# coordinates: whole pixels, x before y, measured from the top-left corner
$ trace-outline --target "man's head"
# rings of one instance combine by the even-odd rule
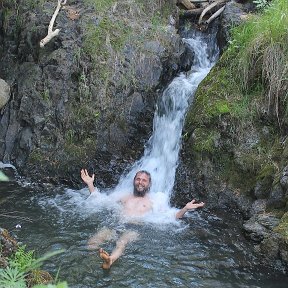
[[[134,196],[139,197],[143,197],[149,192],[151,185],[151,177],[150,173],[144,170],[142,170],[137,172],[134,178],[134,184],[133,182],[134,187],[134,191],[133,192]]]

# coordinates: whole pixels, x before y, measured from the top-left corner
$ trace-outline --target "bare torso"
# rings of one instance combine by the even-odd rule
[[[120,201],[123,206],[123,211],[126,216],[142,216],[152,210],[152,203],[148,196],[140,197],[135,197],[134,195],[130,195],[121,199],[121,201]]]

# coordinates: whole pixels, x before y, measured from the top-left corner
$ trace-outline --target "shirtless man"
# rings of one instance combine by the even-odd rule
[[[142,170],[137,172],[134,178],[133,185],[134,187],[133,194],[128,195],[120,200],[123,207],[123,214],[129,217],[142,216],[146,214],[152,210],[152,203],[148,195],[151,185],[151,177],[150,173],[144,170]],[[127,244],[138,239],[138,233],[132,231],[128,231],[123,233],[116,243],[116,248],[112,251],[111,255],[101,248],[99,250],[99,254],[103,261],[102,269],[109,269],[111,266],[123,253]],[[104,229],[89,239],[88,243],[89,249],[96,249],[103,241],[114,238],[113,232],[108,229]],[[90,193],[99,193],[93,184],[95,175],[90,176],[86,169],[81,169],[81,178],[88,186]],[[176,219],[182,218],[187,211],[204,206],[203,202],[199,203],[195,203],[195,200],[190,201],[181,209],[175,215]]]

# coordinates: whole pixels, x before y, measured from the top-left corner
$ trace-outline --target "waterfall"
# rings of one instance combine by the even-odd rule
[[[152,181],[151,194],[158,192],[164,193],[168,200],[173,189],[174,184],[179,152],[181,144],[181,136],[187,109],[192,102],[196,90],[201,81],[204,79],[214,65],[218,55],[218,49],[216,46],[215,33],[208,37],[200,32],[194,32],[193,38],[184,38],[183,40],[194,53],[194,58],[191,70],[187,74],[182,73],[172,81],[170,85],[165,90],[156,110],[153,125],[153,133],[146,146],[143,157],[134,164],[129,173],[122,178],[114,191],[118,193],[131,191],[131,184],[136,172],[140,170],[146,170],[151,173]]]

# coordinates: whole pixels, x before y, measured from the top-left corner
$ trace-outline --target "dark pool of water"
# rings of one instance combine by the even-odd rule
[[[138,231],[141,236],[139,240],[128,246],[126,252],[113,266],[110,271],[104,271],[100,268],[101,262],[96,252],[87,250],[87,240],[97,231],[105,226],[115,228],[120,234],[126,226],[117,222],[117,217],[111,209],[95,209],[92,213],[68,203],[70,195],[60,188],[52,189],[49,193],[29,187],[22,187],[15,183],[0,183],[0,226],[7,229],[21,242],[41,255],[48,251],[64,248],[65,252],[54,257],[45,263],[44,268],[55,275],[60,267],[60,279],[66,280],[71,288],[106,287],[201,287],[209,288],[250,287],[287,287],[288,278],[279,271],[262,265],[260,257],[255,253],[251,244],[244,239],[241,233],[241,221],[239,217],[226,211],[210,212],[206,211],[194,212],[186,219],[177,224],[148,224],[134,225],[133,229]],[[104,244],[106,250],[111,251],[115,245],[113,241]],[[15,228],[17,224],[21,225],[20,229]]]

